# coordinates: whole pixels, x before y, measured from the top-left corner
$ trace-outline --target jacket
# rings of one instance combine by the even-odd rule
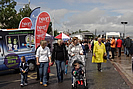
[[[99,63],[106,62],[106,61],[103,57],[105,56],[103,55],[107,53],[106,52],[105,46],[101,41],[101,45],[100,46],[98,41],[97,43],[95,43],[93,51],[92,62],[93,63]],[[95,53],[95,57],[94,55]]]
[[[57,52],[61,51],[59,50],[59,46],[57,42],[56,44],[55,42],[54,47],[52,54],[52,59],[51,57],[52,61],[53,61],[57,60],[57,56],[59,56],[61,55],[57,55],[59,54]],[[63,51],[63,57],[65,57],[61,60],[65,60],[63,61],[68,60],[68,54],[66,49],[65,44],[60,45],[62,46],[62,51],[63,49],[62,53]]]
[[[125,47],[129,47],[128,48],[132,46],[132,41],[128,36],[125,41]]]
[[[22,62],[21,62],[19,66],[20,72],[21,74],[25,74],[21,71],[23,70],[27,72],[24,72],[28,74],[29,68],[29,66],[27,62],[25,62],[24,66]]]
[[[116,46],[116,44],[115,39],[112,39],[111,44],[111,48],[115,48]]]
[[[122,40],[120,39],[118,39],[116,43],[117,47],[120,48],[122,47]]]

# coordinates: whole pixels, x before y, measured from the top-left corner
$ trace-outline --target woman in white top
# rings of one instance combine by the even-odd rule
[[[36,59],[37,65],[40,65],[39,70],[40,80],[40,84],[43,84],[43,86],[47,86],[47,72],[49,64],[49,61],[51,65],[51,57],[50,50],[47,46],[47,41],[42,40],[40,43],[40,46],[37,50],[36,55]]]

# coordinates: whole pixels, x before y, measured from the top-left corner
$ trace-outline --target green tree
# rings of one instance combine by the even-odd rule
[[[19,21],[16,20],[18,20],[16,12],[17,13],[16,9],[15,11],[16,2],[13,0],[1,0],[0,3],[0,24],[2,25],[1,28],[15,28],[19,26],[15,24]]]
[[[22,18],[26,17],[30,17],[30,15],[32,11],[30,7],[29,8],[29,4],[27,4],[26,3],[25,8],[20,8],[19,13],[20,17]]]
[[[5,29],[10,28],[18,28],[20,22],[22,18],[27,17],[29,17],[31,12],[31,10],[28,3],[27,5],[26,3],[25,8],[21,8],[19,11],[19,13],[17,13],[16,9],[15,11],[16,2],[13,0],[1,0],[0,3],[0,24],[3,26],[0,26],[0,28],[7,28]]]

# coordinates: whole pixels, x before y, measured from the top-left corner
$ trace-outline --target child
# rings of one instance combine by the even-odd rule
[[[22,86],[27,85],[28,81],[27,83],[27,77],[29,66],[27,62],[25,61],[25,57],[23,55],[21,58],[21,62],[19,68],[20,68],[21,78],[21,82],[20,86]]]
[[[82,68],[81,68],[79,63],[75,63],[74,65],[74,69],[72,71],[72,75],[79,81],[77,81],[79,85],[83,85],[83,76],[84,72],[83,72]]]
[[[65,75],[67,75],[68,63],[68,61],[66,61],[65,68]]]
[[[89,41],[88,45],[89,49],[89,52],[91,52],[91,43]]]

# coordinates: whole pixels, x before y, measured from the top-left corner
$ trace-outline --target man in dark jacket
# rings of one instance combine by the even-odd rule
[[[130,36],[128,36],[125,41],[126,53],[127,57],[129,57],[129,51],[132,44],[132,40],[128,37]]]
[[[119,52],[118,57],[122,56],[121,55],[121,53],[122,41],[119,36],[118,39],[116,42],[117,47],[119,51],[118,54]]]

